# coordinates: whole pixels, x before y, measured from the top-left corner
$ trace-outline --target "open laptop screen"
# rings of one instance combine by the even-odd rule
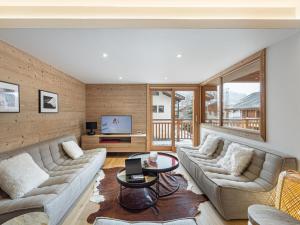
[[[141,162],[141,158],[135,158],[133,159],[126,159],[125,161],[125,165],[126,175],[134,175],[141,174],[143,173],[142,168]]]

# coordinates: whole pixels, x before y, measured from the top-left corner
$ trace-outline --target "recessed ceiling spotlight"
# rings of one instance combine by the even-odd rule
[[[182,58],[182,54],[177,54],[176,57],[178,58]]]
[[[108,56],[108,54],[106,53],[102,53],[102,58],[107,58]]]
[[[122,80],[123,80],[123,77],[121,76],[117,79]]]

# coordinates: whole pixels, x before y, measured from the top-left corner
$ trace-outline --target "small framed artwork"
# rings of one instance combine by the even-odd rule
[[[57,113],[58,111],[58,94],[46,91],[40,90],[39,91],[39,112],[42,113]]]
[[[0,81],[0,112],[3,113],[19,113],[20,111],[20,93],[19,86],[20,85],[11,83]]]

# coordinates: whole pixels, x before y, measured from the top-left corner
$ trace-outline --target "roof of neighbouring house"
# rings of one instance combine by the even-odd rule
[[[250,94],[243,98],[236,104],[229,108],[230,109],[255,109],[260,107],[260,92],[255,92],[251,94]]]
[[[206,92],[205,95],[205,100],[211,100],[215,98],[212,94]]]
[[[175,93],[175,99],[178,101],[185,100],[185,97],[184,96],[177,93]],[[163,94],[169,97],[171,97],[170,93],[168,92],[163,92]]]

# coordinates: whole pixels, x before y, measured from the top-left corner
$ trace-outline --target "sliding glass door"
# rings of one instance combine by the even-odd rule
[[[193,88],[186,90],[182,90],[178,88],[163,89],[161,88],[157,89],[151,88],[149,92],[150,96],[150,105],[149,110],[151,110],[150,115],[150,124],[147,125],[151,127],[149,130],[151,139],[150,142],[150,150],[175,150],[175,146],[182,145],[187,145],[192,146],[197,144],[197,138],[194,136],[198,135],[197,130],[197,117],[198,107],[194,105],[196,104],[195,98],[198,93],[198,88]]]

